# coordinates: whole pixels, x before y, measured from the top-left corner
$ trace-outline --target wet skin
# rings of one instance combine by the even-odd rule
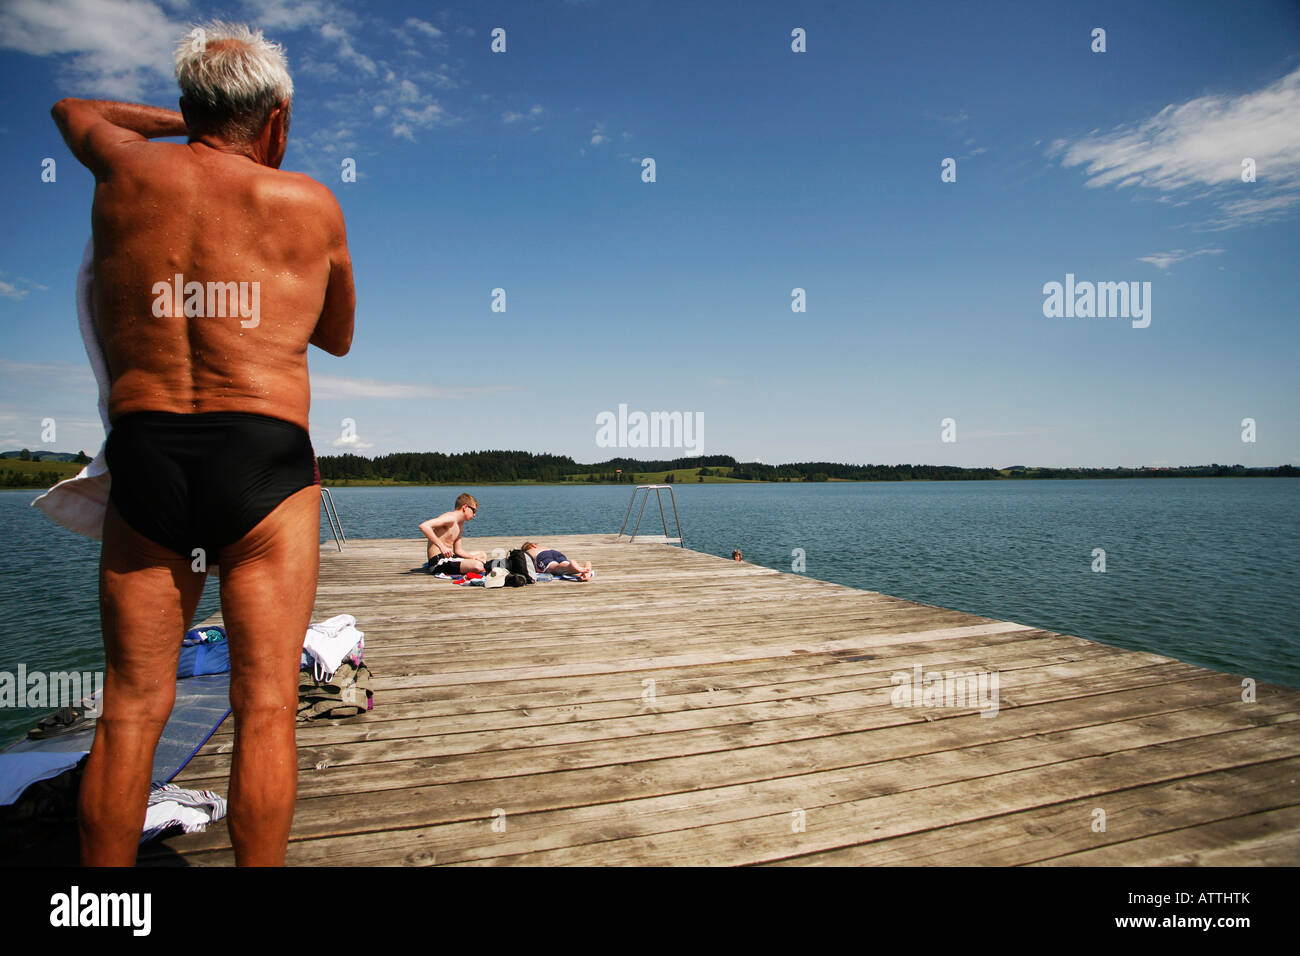
[[[329,190],[303,175],[278,171],[286,143],[286,103],[272,112],[259,136],[249,143],[232,143],[215,134],[193,136],[187,144],[149,142],[149,137],[189,135],[183,116],[173,111],[105,101],[63,100],[51,111],[71,151],[97,178],[93,208],[96,316],[112,380],[109,402],[110,423],[135,410],[186,413],[237,411],[284,419],[307,429],[310,398],[306,354],[309,343],[340,356],[351,348],[355,296],[342,214]],[[231,697],[235,731],[228,825],[239,864],[283,864],[296,794],[296,717],[298,660],[314,602],[318,572],[319,488],[313,484],[286,499],[249,533],[208,560],[220,564],[222,612],[232,652]],[[100,570],[101,619],[107,649],[103,711],[81,787],[82,860],[86,864],[131,865],[143,826],[154,751],[172,706],[181,636],[192,620],[206,575],[193,570],[191,556],[168,551],[131,530],[110,505],[105,521]],[[238,315],[184,317],[183,301],[171,303],[171,315],[155,316],[155,283],[171,283],[178,272],[189,282],[259,282],[259,321],[247,328]]]

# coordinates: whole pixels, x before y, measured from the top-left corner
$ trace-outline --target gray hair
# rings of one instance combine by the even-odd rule
[[[214,131],[236,142],[250,142],[260,133],[273,109],[284,100],[292,100],[293,88],[283,48],[247,26],[215,20],[193,26],[178,42],[174,55],[176,77],[193,124],[203,132]],[[285,114],[286,131],[289,116]]]

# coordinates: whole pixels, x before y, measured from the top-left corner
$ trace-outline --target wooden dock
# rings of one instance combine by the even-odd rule
[[[595,581],[502,589],[458,586],[414,572],[424,558],[420,540],[354,540],[342,554],[325,545],[314,620],[350,612],[366,635],[366,658],[374,674],[375,710],[355,719],[299,726],[299,799],[287,858],[291,864],[712,865],[1300,864],[1300,692],[1262,683],[1243,701],[1243,680],[1174,660],[827,583],[660,544],[621,544],[591,535],[544,539],[546,545],[595,564]],[[176,837],[142,850],[142,864],[230,865],[234,859],[224,821],[205,833]],[[229,718],[175,782],[227,793],[231,739]],[[902,688],[916,681],[931,692],[903,707]],[[475,539],[479,550],[519,545],[512,539]],[[963,704],[951,688],[973,691]],[[972,699],[981,678],[987,696]]]

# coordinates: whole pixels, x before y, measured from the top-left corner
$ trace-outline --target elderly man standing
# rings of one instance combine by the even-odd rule
[[[299,656],[315,599],[319,559],[319,487],[308,429],[309,395],[307,345],[346,355],[352,340],[355,296],[342,212],[328,189],[304,175],[278,171],[286,149],[293,90],[282,49],[244,26],[211,22],[181,39],[175,58],[181,113],[126,103],[64,99],[51,112],[71,152],[96,175],[93,219],[95,308],[111,379],[107,457],[113,480],[100,564],[101,619],[107,655],[103,709],[82,784],[80,814],[83,864],[131,865],[143,826],[154,750],[172,708],[179,650],[204,585],[206,563],[220,564],[221,603],[232,654],[231,695],[235,736],[228,825],[239,864],[283,864],[296,796],[295,726]],[[183,135],[188,143],[151,143],[148,138]]]

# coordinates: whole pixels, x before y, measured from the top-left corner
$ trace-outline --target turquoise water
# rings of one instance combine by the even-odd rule
[[[1300,574],[1300,481],[1289,479],[1164,479],[1075,481],[679,485],[676,489],[687,547],[727,557],[738,546],[750,561],[790,573],[796,548],[803,550],[807,576],[1178,658],[1215,669],[1300,688]],[[35,492],[9,491],[0,494],[0,671],[89,669],[103,667],[96,589],[97,544],[62,529],[28,506]],[[349,536],[412,538],[412,565],[424,560],[418,522],[450,507],[460,489],[474,492],[483,508],[467,529],[470,536],[613,533],[623,519],[631,489],[613,486],[513,486],[472,488],[340,488],[333,493]],[[0,710],[0,742],[11,739],[40,716],[29,711]],[[217,609],[216,583],[210,580],[198,613],[200,618]],[[652,500],[641,530],[662,533]],[[1093,572],[1095,548],[1105,549],[1106,573]]]

